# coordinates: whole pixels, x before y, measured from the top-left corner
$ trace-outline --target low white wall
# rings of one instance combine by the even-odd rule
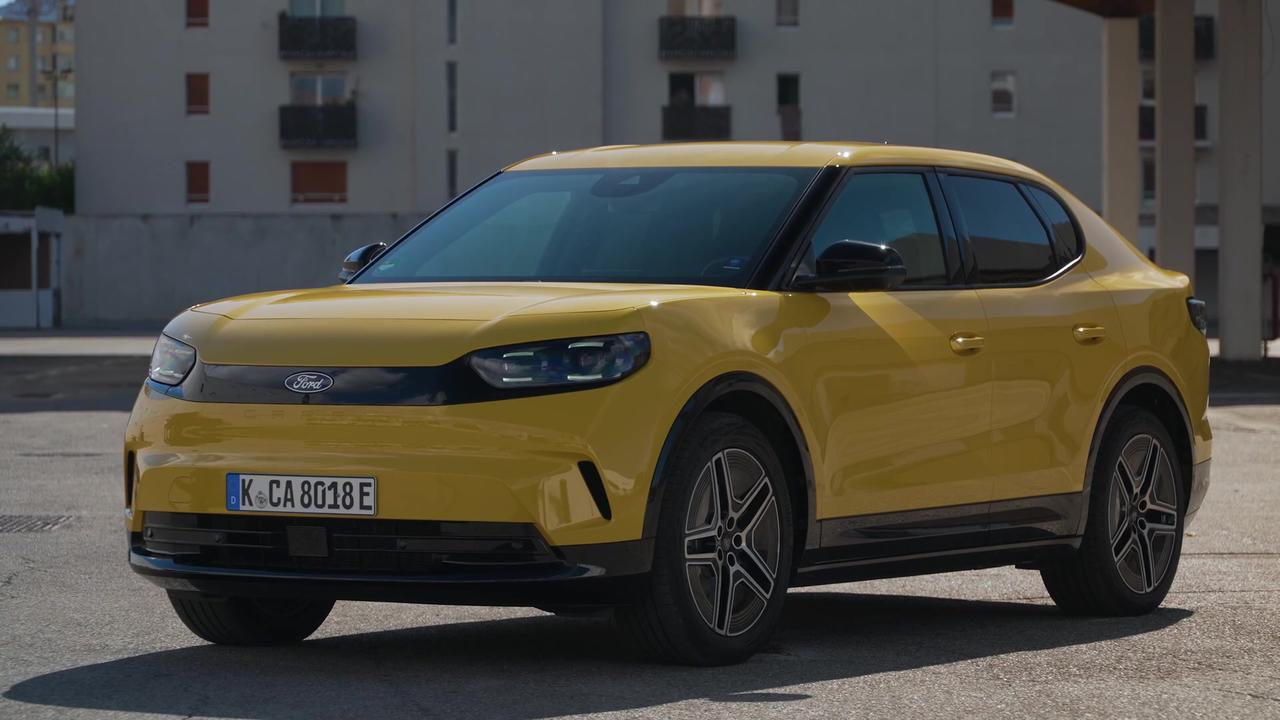
[[[392,242],[419,221],[422,216],[395,214],[363,215],[161,215],[69,217],[62,244],[61,321],[67,327],[160,325],[192,304],[227,296],[259,291],[335,284],[341,261],[354,248],[376,241]]]

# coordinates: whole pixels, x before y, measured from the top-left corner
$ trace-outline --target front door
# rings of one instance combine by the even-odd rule
[[[936,182],[930,170],[902,169],[852,172],[828,205],[799,264],[798,275],[810,274],[816,256],[832,243],[846,239],[888,244],[901,253],[908,271],[907,280],[895,291],[787,295],[782,312],[809,319],[808,326],[786,330],[781,344],[791,349],[785,362],[797,364],[792,376],[808,378],[806,404],[817,435],[812,451],[820,456],[822,472],[817,479],[817,517],[825,520],[823,546],[863,544],[872,539],[866,529],[894,523],[893,513],[956,506],[956,513],[946,513],[972,532],[982,526],[992,487],[988,471],[983,466],[989,438],[991,393],[989,364],[980,347],[987,323],[976,291],[955,284],[958,262],[947,219],[935,208]],[[943,533],[945,521],[934,528]]]

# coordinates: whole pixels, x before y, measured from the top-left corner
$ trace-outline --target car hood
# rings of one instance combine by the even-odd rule
[[[741,295],[742,289],[668,285],[564,283],[456,283],[398,284],[361,284],[247,295],[198,305],[172,321],[165,333],[196,346],[200,358],[206,363],[311,367],[368,367],[441,365],[479,348],[548,339],[644,330],[642,314],[666,303],[706,296]]]

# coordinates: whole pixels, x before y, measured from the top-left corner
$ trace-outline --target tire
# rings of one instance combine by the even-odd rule
[[[1045,586],[1058,607],[1068,614],[1106,616],[1142,615],[1156,609],[1166,597],[1178,567],[1182,545],[1187,485],[1174,443],[1163,423],[1148,411],[1134,407],[1120,407],[1105,431],[1093,470],[1087,522],[1079,550],[1070,557],[1042,566],[1041,573]]]
[[[693,665],[724,665],[747,659],[767,642],[779,622],[793,561],[794,531],[788,483],[775,449],[759,429],[737,415],[708,411],[681,438],[660,480],[664,484],[652,571],[638,584],[634,603],[615,609],[614,618],[619,628],[642,653],[665,661]]]
[[[230,645],[273,645],[299,642],[311,635],[326,619],[334,604],[334,600],[275,598],[228,597],[170,591],[169,599],[179,618],[197,636],[212,643]]]

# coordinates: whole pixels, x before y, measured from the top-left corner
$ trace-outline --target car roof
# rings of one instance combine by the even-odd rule
[[[964,151],[860,142],[696,142],[646,145],[617,145],[547,153],[518,162],[505,169],[514,171],[610,168],[676,167],[802,167],[851,166],[938,166],[1005,174],[1043,182],[1047,180],[1039,173],[1018,163],[997,157]]]

